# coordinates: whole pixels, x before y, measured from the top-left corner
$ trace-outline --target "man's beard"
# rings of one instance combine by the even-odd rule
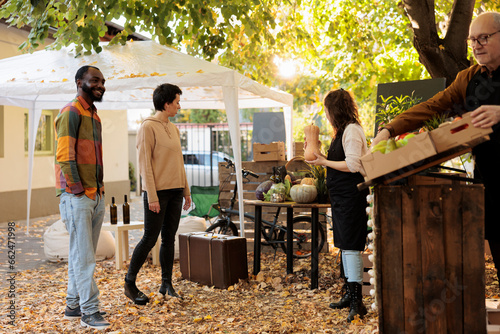
[[[82,90],[86,93],[91,97],[92,101],[97,102],[101,102],[104,95],[104,91],[103,93],[100,97],[96,96],[93,91],[88,84],[84,83],[82,86]]]

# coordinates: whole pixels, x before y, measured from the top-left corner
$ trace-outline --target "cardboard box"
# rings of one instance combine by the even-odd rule
[[[500,334],[500,325],[492,325],[488,324],[487,327],[487,334]]]
[[[436,150],[428,132],[423,132],[410,139],[407,145],[399,148],[389,153],[383,154],[380,152],[369,153],[361,158],[361,162],[366,174],[365,180],[371,180],[387,174],[437,154]]]
[[[500,334],[500,300],[498,299],[486,299],[486,307],[487,333],[490,334]]]
[[[467,113],[463,115],[462,119],[455,122],[445,124],[434,130],[430,131],[431,138],[434,143],[437,153],[440,153],[461,145],[468,144],[472,144],[474,147],[476,141],[484,141],[484,138],[493,131],[492,128],[483,129],[481,128],[477,128],[472,125],[470,113]]]
[[[253,161],[282,161],[286,160],[285,155],[285,147],[284,142],[273,142],[269,144],[265,144],[255,143],[253,145]]]
[[[500,299],[486,299],[485,304],[487,309],[493,309],[497,310],[500,309]]]

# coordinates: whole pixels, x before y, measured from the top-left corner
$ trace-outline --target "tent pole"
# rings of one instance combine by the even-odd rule
[[[29,110],[28,119],[29,117],[29,126],[28,155],[29,159],[28,174],[27,202],[27,219],[26,221],[27,227],[26,233],[29,237],[30,219],[31,195],[32,189],[32,185],[33,167],[34,161],[35,139],[36,137],[42,110],[36,106],[36,99],[35,99],[32,106]]]
[[[292,156],[293,152],[293,135],[292,131],[293,127],[292,118],[292,106],[287,106],[283,108],[284,110],[284,117],[286,133],[285,135],[286,137],[287,159],[290,160],[294,157]]]
[[[238,185],[238,200],[240,216],[240,236],[245,237],[244,221],[243,182],[241,170],[242,170],[241,153],[241,138],[239,118],[238,97],[238,88],[235,86],[223,86],[224,103],[225,103],[227,118],[230,134],[234,158],[236,174],[236,181]],[[236,82],[235,78],[233,77],[234,82]]]

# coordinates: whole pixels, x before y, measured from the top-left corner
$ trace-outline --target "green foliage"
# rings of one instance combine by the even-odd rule
[[[137,186],[137,180],[135,174],[135,170],[134,166],[130,161],[129,164],[129,175],[130,187],[130,191],[135,191]]]
[[[396,116],[412,107],[420,102],[421,98],[415,96],[413,91],[412,94],[404,96],[402,95],[399,97],[390,96],[385,98],[381,95],[380,97],[382,101],[378,106],[376,116],[375,116],[377,124],[382,126],[392,121]]]
[[[435,114],[430,120],[426,121],[425,121],[423,126],[427,131],[431,131],[439,127],[439,125],[446,121],[447,118],[449,117],[447,113],[441,113],[439,114]]]
[[[226,120],[226,116],[224,112],[220,110],[212,109],[208,109],[204,110],[200,109],[194,109],[196,110],[191,110],[189,117],[189,122],[192,123],[214,123],[225,122]]]
[[[56,40],[52,47],[56,49],[74,43],[77,52],[87,54],[93,50],[100,52],[99,41],[107,32],[105,22],[123,17],[126,23],[123,31],[113,38],[110,43],[125,43],[129,35],[139,30],[149,32],[162,44],[184,46],[190,54],[199,55],[206,59],[214,59],[219,50],[232,49],[234,33],[240,30],[242,37],[255,47],[250,49],[255,52],[260,44],[276,42],[270,31],[275,25],[274,18],[268,7],[255,1],[235,0],[228,2],[212,0],[153,1],[147,0],[79,1],[67,1],[51,0],[43,1],[9,0],[0,11],[0,18],[8,18],[9,23],[18,27],[27,25],[32,28],[27,42],[20,46],[22,50],[31,52],[47,38],[50,26],[58,29],[54,36]]]
[[[341,87],[353,92],[359,106],[361,121],[366,131],[373,124],[377,83],[427,79],[429,75],[421,64],[412,43],[413,36],[412,29],[401,2],[376,0],[345,0],[339,1],[295,0],[282,2],[277,0],[233,0],[229,1],[203,0],[156,1],[148,0],[69,1],[51,0],[9,0],[0,8],[0,18],[6,18],[8,23],[19,28],[28,25],[31,29],[28,40],[19,47],[25,51],[33,51],[48,37],[50,27],[56,28],[56,41],[51,47],[56,49],[74,43],[79,53],[100,52],[99,41],[107,32],[105,22],[123,17],[126,23],[123,32],[114,37],[111,43],[124,43],[132,33],[140,30],[150,33],[159,43],[181,49],[192,55],[217,62],[221,65],[232,68],[263,84],[293,93],[295,110],[294,119],[294,138],[301,139],[302,119],[309,122],[313,114],[323,117],[322,98],[329,90]],[[445,34],[453,2],[442,0],[434,1],[436,22],[441,39]],[[296,61],[298,73],[290,78],[279,77],[275,59]],[[484,0],[475,2],[477,12],[488,10],[500,10],[498,0]],[[328,133],[328,124],[322,121],[322,133]],[[414,5],[423,5],[423,0],[417,0]]]
[[[321,198],[320,202],[324,202],[326,199],[328,195],[328,190],[326,184],[326,169],[324,166],[314,165],[310,165],[311,173],[314,179],[315,185],[317,189],[318,194],[318,198]]]

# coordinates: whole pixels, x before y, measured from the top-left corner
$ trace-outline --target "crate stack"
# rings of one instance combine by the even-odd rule
[[[286,161],[285,150],[285,146],[284,142],[273,142],[268,144],[254,143],[253,146],[253,159],[255,162],[266,161]]]

